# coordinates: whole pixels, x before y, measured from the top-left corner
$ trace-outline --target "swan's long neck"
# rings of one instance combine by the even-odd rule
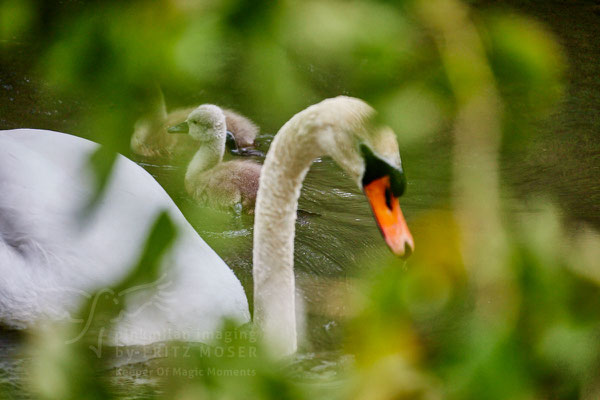
[[[294,353],[297,348],[295,311],[295,291],[293,266],[295,223],[298,200],[303,180],[313,160],[322,155],[330,155],[342,169],[358,182],[364,171],[364,163],[356,149],[355,134],[365,135],[368,123],[374,112],[370,106],[358,99],[341,96],[333,99],[327,99],[297,114],[280,129],[269,149],[261,174],[255,210],[253,267],[254,287],[254,320],[277,353],[281,355]]]
[[[290,354],[296,351],[297,345],[295,311],[295,289],[293,265],[295,224],[298,200],[303,180],[313,160],[321,154],[313,132],[296,130],[294,124],[287,123],[279,132],[271,145],[262,170],[255,210],[254,250],[253,257],[254,303],[254,320],[277,353],[282,354]]]
[[[213,167],[222,161],[225,149],[225,141],[216,139],[207,142],[203,142],[189,164],[186,173],[185,180],[186,184],[194,180],[194,178],[203,172]]]

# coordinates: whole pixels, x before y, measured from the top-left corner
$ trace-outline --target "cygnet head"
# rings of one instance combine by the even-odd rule
[[[185,122],[167,129],[169,133],[187,133],[192,137],[200,142],[219,141],[225,142],[226,136],[226,119],[224,114],[220,107],[210,104],[203,104],[191,112],[188,116]]]

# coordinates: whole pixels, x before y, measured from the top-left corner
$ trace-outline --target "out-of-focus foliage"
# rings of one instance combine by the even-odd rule
[[[442,387],[446,397],[459,399],[554,398],[595,398],[598,394],[600,359],[597,339],[600,319],[595,311],[599,305],[597,275],[600,271],[597,259],[580,256],[581,248],[575,243],[588,242],[585,253],[598,255],[600,241],[597,233],[587,230],[573,237],[562,228],[556,210],[541,203],[542,213],[536,218],[527,217],[511,226],[510,256],[505,266],[507,273],[515,277],[508,292],[495,292],[493,287],[488,288],[489,293],[478,294],[464,270],[459,255],[439,244],[456,238],[448,235],[457,230],[452,222],[437,215],[425,216],[417,222],[424,231],[416,234],[414,238],[426,248],[420,250],[431,255],[440,249],[444,259],[424,255],[407,271],[398,261],[390,260],[384,269],[376,272],[367,291],[358,299],[363,310],[349,327],[348,340],[360,366],[368,368],[383,368],[379,363],[387,357],[398,356],[424,379],[428,379],[427,390]],[[502,320],[491,323],[477,304],[481,300],[511,304],[511,312],[505,313]]]
[[[38,42],[34,51],[40,51],[41,61],[38,66],[60,95],[78,98],[89,106],[83,116],[86,135],[119,151],[127,152],[131,127],[141,114],[153,110],[156,83],[165,91],[168,108],[207,101],[227,104],[251,116],[269,131],[274,132],[294,113],[323,98],[345,93],[362,98],[373,104],[408,143],[424,139],[435,133],[452,116],[454,99],[446,68],[441,65],[438,50],[430,28],[415,14],[420,2],[404,2],[399,6],[392,3],[371,1],[330,2],[314,1],[251,2],[237,1],[175,1],[90,2],[77,1],[54,4],[40,0],[2,0],[3,38],[13,39],[21,37]],[[511,96],[509,104],[519,101],[517,112],[523,114],[547,107],[559,92],[562,60],[555,46],[541,26],[523,17],[496,13],[480,18],[487,51],[500,88]],[[473,82],[472,65],[465,57],[465,79]],[[4,50],[10,51],[10,40],[6,40]]]
[[[498,86],[508,93],[519,97],[508,97],[514,100],[521,100],[521,105],[525,105],[528,109],[543,109],[553,104],[561,94],[561,78],[564,68],[564,62],[562,53],[548,30],[534,21],[515,14],[493,14],[484,19],[485,23],[482,27],[485,36],[489,58],[498,82]]]
[[[590,229],[574,236],[562,226],[556,211],[545,202],[546,211],[528,219],[506,221],[500,213],[496,163],[500,117],[506,139],[523,130],[524,117],[546,112],[561,93],[562,56],[543,28],[525,17],[498,13],[476,16],[455,0],[390,2],[366,1],[200,1],[188,0],[76,2],[66,5],[41,1],[1,0],[2,51],[11,51],[11,41],[25,38],[39,42],[37,67],[59,94],[85,102],[81,116],[84,135],[126,154],[134,121],[155,107],[155,87],[160,84],[170,107],[206,102],[225,104],[252,116],[268,132],[275,132],[292,114],[323,98],[343,94],[364,98],[380,111],[382,119],[398,132],[400,144],[413,147],[428,140],[456,119],[454,139],[461,150],[454,161],[455,177],[479,208],[466,217],[458,194],[456,211],[424,213],[412,222],[418,250],[407,263],[393,259],[363,261],[370,271],[346,300],[352,310],[345,325],[345,351],[354,358],[337,363],[334,371],[297,372],[295,360],[272,360],[251,328],[226,328],[207,345],[165,344],[171,350],[151,362],[123,364],[97,357],[89,339],[65,346],[63,338],[71,333],[58,331],[32,339],[33,371],[30,387],[41,398],[110,398],[122,395],[123,387],[133,387],[128,395],[163,398],[274,399],[494,399],[597,398],[600,394],[599,236]],[[155,231],[136,271],[122,285],[148,277],[169,240],[168,223],[161,220],[163,238]],[[480,220],[481,231],[465,230],[478,211],[490,209],[492,231]],[[472,256],[479,242],[484,250],[498,243],[499,250]],[[107,176],[110,163],[100,160],[98,170]],[[120,383],[104,379],[125,370]],[[119,312],[118,308],[107,307],[105,321]],[[478,172],[479,152],[489,157]]]
[[[558,47],[551,33],[538,23],[518,15],[496,12],[486,16],[480,27],[485,41],[490,64],[495,74],[500,92],[507,101],[503,104],[507,111],[503,121],[505,133],[505,144],[514,148],[522,144],[531,136],[528,127],[530,122],[552,111],[557,101],[564,92],[562,77],[566,64],[562,52]]]
[[[9,40],[13,37],[21,35],[32,23],[32,18],[35,14],[30,1],[26,0],[22,1],[4,1],[0,2],[0,40],[5,41]]]

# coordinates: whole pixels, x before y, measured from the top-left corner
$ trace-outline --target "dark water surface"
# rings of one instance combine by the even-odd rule
[[[538,122],[535,127],[536,132],[521,149],[502,154],[501,172],[506,213],[535,213],[523,199],[533,194],[540,194],[558,201],[562,214],[575,225],[582,220],[600,228],[600,41],[600,15],[592,2],[529,2],[521,10],[547,23],[567,52],[569,62],[567,95],[550,119]],[[308,373],[327,373],[338,360],[341,317],[344,313],[344,304],[325,305],[333,286],[344,285],[345,280],[361,271],[363,259],[385,256],[387,252],[363,195],[355,185],[330,159],[324,158],[315,162],[304,183],[296,231],[295,267],[299,289],[307,314],[305,350],[298,358],[298,367]],[[81,134],[75,118],[83,106],[78,100],[47,99],[47,90],[41,80],[28,72],[30,66],[13,64],[24,54],[16,54],[0,61],[0,129],[34,127]],[[237,274],[251,301],[252,216],[233,217],[227,214],[198,209],[186,199],[180,180],[183,172],[181,167],[155,166],[144,160],[137,160],[156,177],[179,203],[196,229]],[[400,135],[402,157],[409,181],[407,192],[401,203],[409,224],[428,210],[449,210],[451,203],[451,142],[447,133],[414,147],[403,147]],[[18,334],[0,331],[0,383],[19,391],[18,376],[25,373]],[[150,384],[132,379],[115,386],[123,388],[133,383]],[[260,138],[263,147],[267,146],[273,136],[265,135]],[[24,44],[20,51],[26,52],[31,50]]]
[[[509,4],[526,14],[532,15],[547,26],[561,45],[567,58],[566,93],[555,113],[549,119],[539,122],[535,127],[536,135],[520,152],[506,156],[506,161],[502,167],[507,179],[521,198],[532,192],[550,194],[551,198],[558,201],[565,215],[572,219],[589,222],[600,229],[600,5],[599,1],[555,0],[551,1],[529,1],[489,2],[493,4]]]

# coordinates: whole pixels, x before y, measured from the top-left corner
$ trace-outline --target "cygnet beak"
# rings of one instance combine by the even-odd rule
[[[184,122],[177,125],[168,128],[167,132],[173,134],[188,134],[189,132],[189,126],[187,122]]]

